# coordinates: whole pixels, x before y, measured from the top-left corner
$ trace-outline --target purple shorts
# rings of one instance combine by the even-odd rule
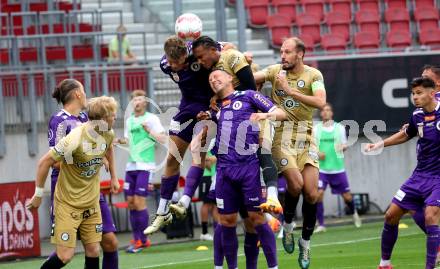
[[[244,204],[247,211],[260,211],[257,207],[262,203],[262,191],[260,179],[260,167],[258,161],[244,166],[226,167],[217,167],[217,174],[215,190],[217,207],[220,214],[230,214],[237,213]]]
[[[330,185],[332,194],[341,194],[345,193],[350,192],[350,189],[346,172],[336,173],[338,174],[333,174],[321,173],[320,171],[319,178],[318,188],[325,191],[327,187],[328,183]]]
[[[100,195],[100,200],[99,200],[101,212],[103,227],[103,234],[114,232],[116,232],[116,228],[114,224],[110,210],[108,205],[103,195],[101,193]]]
[[[173,118],[170,125],[169,132],[170,135],[174,135],[189,143],[191,142],[193,135],[194,128],[197,122],[196,118],[198,113],[202,111],[205,111],[209,109],[209,101],[205,104],[193,102],[186,102],[182,99],[179,109],[179,111]]]
[[[142,170],[137,170],[135,171],[127,171],[123,188],[124,188],[124,192],[126,196],[133,196],[135,195],[144,197],[148,196],[148,188],[150,177],[151,176],[150,172]]]
[[[286,180],[284,176],[280,175],[278,179],[278,192],[281,193],[285,193],[287,189],[287,184]]]
[[[426,206],[435,206],[440,207],[440,176],[436,176],[419,174],[414,173],[401,187],[397,192],[393,198],[392,202],[402,208],[408,210],[422,210]]]

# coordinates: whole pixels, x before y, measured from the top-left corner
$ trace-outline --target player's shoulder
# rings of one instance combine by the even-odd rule
[[[167,74],[171,73],[171,66],[169,64],[167,59],[165,55],[163,55],[160,61],[160,67],[163,72]]]
[[[53,114],[52,115],[49,121],[50,124],[58,124],[67,119],[68,119],[69,115],[63,110],[59,110],[61,111],[58,111]]]
[[[304,72],[307,73],[311,74],[313,76],[322,76],[321,70],[320,72],[317,68],[311,66],[305,65],[304,66]]]
[[[412,115],[415,116],[419,115],[424,114],[424,112],[422,108],[417,108],[413,111]]]

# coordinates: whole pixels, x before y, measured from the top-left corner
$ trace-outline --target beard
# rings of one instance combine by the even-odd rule
[[[285,70],[293,70],[297,65],[299,58],[298,56],[295,56],[294,60],[290,63],[282,63],[282,69]]]

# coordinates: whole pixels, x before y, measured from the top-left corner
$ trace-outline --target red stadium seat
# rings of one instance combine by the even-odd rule
[[[440,29],[427,29],[429,30],[421,31],[419,34],[419,38],[420,44],[430,46],[436,46],[438,50],[439,48],[440,50]]]
[[[374,11],[377,13],[379,13],[379,1],[377,0],[357,0],[357,2],[359,10],[364,11],[368,10],[373,11]]]
[[[387,4],[387,9],[398,9],[402,8],[403,9],[407,9],[407,5],[406,0],[385,0],[386,6]]]
[[[46,60],[49,61],[62,60],[66,60],[67,58],[66,48],[63,46],[48,46],[45,48]]]
[[[15,3],[17,4],[8,4],[1,6],[1,12],[4,13],[21,12],[21,4],[19,3]]]
[[[292,35],[291,28],[291,22],[289,17],[288,17],[283,14],[273,14],[267,18],[267,28],[268,26],[272,46],[277,48],[281,46],[283,42],[286,37],[290,37]]]
[[[401,8],[394,8],[392,9],[388,9],[385,13],[385,20],[389,25],[390,30],[391,32],[398,31],[405,31],[409,32],[410,30],[410,19],[409,15],[408,10]]]
[[[323,19],[324,15],[324,1],[316,0],[300,0],[301,5],[302,4],[304,11],[304,13],[309,15],[313,14],[318,17],[320,21]]]
[[[386,38],[387,43],[388,47],[395,48],[403,48],[411,46],[411,35],[409,32],[403,31],[398,31],[396,32],[388,32]]]
[[[9,63],[9,50],[7,48],[3,48],[1,49],[0,50],[0,62],[1,64],[5,64],[5,65]]]
[[[349,16],[349,14],[336,11],[326,13],[326,17],[325,21],[329,27],[331,33],[335,34],[337,33],[345,37],[346,42],[350,39],[350,24],[351,20]]]
[[[93,51],[93,47],[90,45],[74,45],[72,55],[73,53],[73,59],[77,60],[92,59],[93,59],[94,55]]]
[[[326,34],[328,35],[323,35],[321,38],[321,46],[327,51],[343,51],[347,48],[347,43],[345,37],[341,35],[337,34]]]
[[[313,52],[315,47],[315,44],[313,36],[305,34],[303,35],[298,36],[304,43],[307,51],[309,51]]]
[[[100,53],[101,59],[105,59],[109,57],[108,48],[108,44],[100,44]]]
[[[427,7],[430,8],[435,8],[435,4],[434,1],[436,0],[414,0],[413,3],[413,5],[416,9],[421,8]]]
[[[38,53],[37,48],[33,47],[25,47],[19,49],[19,58],[20,62],[34,62],[38,61]]]
[[[339,12],[344,14],[348,14],[351,19],[351,9],[352,11],[351,4],[351,0],[329,0],[328,2],[330,3],[331,9],[334,12]]]
[[[299,28],[300,32],[301,35],[306,34],[313,36],[314,40],[315,43],[319,42],[321,38],[320,27],[320,18],[314,14],[312,14],[304,13],[297,17],[297,24]]]
[[[43,12],[48,10],[48,6],[46,2],[36,2],[34,3],[30,3],[29,6],[30,11],[37,12]]]
[[[52,33],[56,34],[63,33],[65,32],[64,27],[65,26],[61,23],[54,23],[56,24],[52,24]],[[50,32],[50,26],[49,24],[45,24],[41,26],[41,30],[43,34],[49,34]]]
[[[75,9],[74,4],[66,1],[60,1],[56,3],[58,4],[58,10],[68,12],[74,9],[78,10],[82,8],[78,2]]]
[[[358,32],[354,37],[354,44],[356,48],[361,49],[367,49],[371,50],[374,49],[378,49],[380,46],[380,41],[378,37],[375,33],[369,32]]]
[[[380,17],[378,13],[374,11],[370,10],[362,10],[358,12],[357,12],[355,16],[355,20],[361,32],[371,32],[375,33],[379,38],[380,34]]]
[[[266,27],[267,22],[267,18],[269,14],[268,6],[269,4],[269,0],[246,0],[245,2],[245,6],[247,10],[248,16],[248,24],[253,27]]]
[[[272,1],[271,5],[274,7],[278,14],[282,14],[291,18],[291,21],[294,22],[296,18],[296,7],[297,1],[295,0],[272,0]]]
[[[414,17],[418,24],[420,30],[437,29],[439,26],[438,21],[439,23],[439,18],[440,19],[438,10],[434,8],[424,7],[420,7],[422,8],[417,8],[414,12]]]

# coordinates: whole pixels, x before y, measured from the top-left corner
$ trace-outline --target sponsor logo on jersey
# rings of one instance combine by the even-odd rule
[[[304,88],[305,84],[305,81],[304,80],[300,80],[297,82],[297,86],[300,88]]]
[[[263,98],[260,94],[256,93],[254,94],[254,98],[260,101],[264,106],[269,107],[270,107],[270,105],[265,98]]]
[[[435,115],[428,115],[430,116],[425,116],[424,119],[425,122],[433,121],[437,118],[436,117]]]
[[[234,110],[238,110],[242,108],[242,102],[240,101],[235,101],[232,106],[232,107]]]
[[[172,79],[176,82],[179,82],[180,80],[180,79],[177,73],[173,72],[170,74],[172,75]]]
[[[80,168],[88,167],[94,165],[100,164],[102,163],[102,159],[100,156],[99,158],[95,158],[86,162],[81,163],[77,163],[77,167]]]
[[[277,89],[276,91],[275,89],[275,94],[280,97],[283,97],[287,95],[284,90],[281,90]]]
[[[419,137],[423,138],[424,133],[423,132],[424,123],[417,123],[418,133]]]

